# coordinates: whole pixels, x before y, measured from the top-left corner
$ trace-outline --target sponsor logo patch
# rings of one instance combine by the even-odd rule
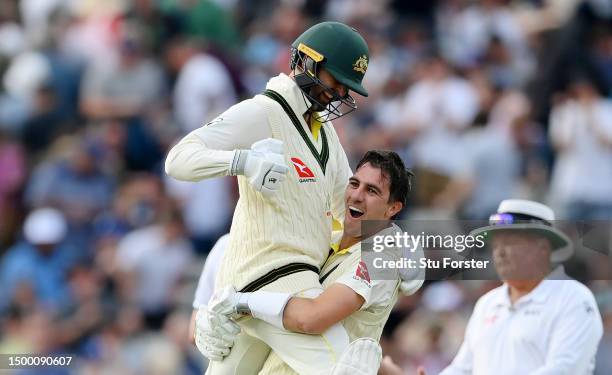
[[[300,183],[307,182],[316,182],[316,178],[314,174],[310,168],[300,159],[296,157],[290,159],[293,164],[296,171],[298,175]]]
[[[369,284],[371,282],[368,270],[366,265],[364,261],[360,261],[357,267],[355,275],[358,278],[365,281]]]

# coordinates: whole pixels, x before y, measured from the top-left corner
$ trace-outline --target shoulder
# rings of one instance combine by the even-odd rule
[[[19,264],[26,263],[30,262],[34,257],[34,250],[31,245],[25,242],[21,242],[8,249],[1,263],[6,266],[8,265],[15,266]]]
[[[595,298],[591,290],[585,285],[573,279],[569,279],[567,280],[551,280],[550,282],[558,283],[555,289],[561,291],[557,295],[560,303],[565,306],[573,306],[577,304],[591,303],[595,303]]]
[[[208,123],[207,125],[217,123],[242,123],[240,124],[249,123],[247,124],[261,122],[261,120],[267,118],[267,109],[264,104],[255,98],[246,99],[231,106],[224,112]]]

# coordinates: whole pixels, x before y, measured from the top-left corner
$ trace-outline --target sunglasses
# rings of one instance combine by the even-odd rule
[[[489,216],[489,225],[506,225],[519,224],[534,223],[543,224],[549,226],[553,226],[549,221],[533,216],[525,214],[509,213],[497,213]]]

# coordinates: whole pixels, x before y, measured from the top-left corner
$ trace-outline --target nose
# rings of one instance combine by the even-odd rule
[[[364,193],[365,193],[364,189],[360,186],[358,187],[350,190],[349,197],[349,201],[359,203],[363,201]]]

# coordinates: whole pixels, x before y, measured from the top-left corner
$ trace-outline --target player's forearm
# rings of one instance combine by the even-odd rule
[[[335,324],[340,322],[361,308],[364,302],[364,298],[345,285],[335,283],[318,296],[312,299],[295,297],[290,299],[284,310],[283,321],[286,329],[312,334],[320,334],[326,331]],[[287,318],[287,324],[284,323]]]
[[[184,138],[169,151],[165,163],[165,170],[167,174],[179,180],[192,181],[197,181],[208,178],[226,176],[230,175],[231,169],[236,151],[214,150],[208,148],[204,142],[196,135],[192,133]]]
[[[291,298],[284,309],[283,318],[283,324],[286,330],[310,334],[321,334],[337,322],[332,320],[328,317],[322,316],[322,314],[319,310],[315,300],[303,298]]]

